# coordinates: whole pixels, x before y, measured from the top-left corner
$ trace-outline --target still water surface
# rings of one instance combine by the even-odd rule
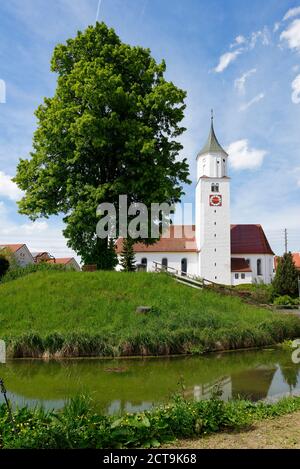
[[[12,360],[0,366],[0,377],[4,379],[11,402],[15,405],[43,406],[48,409],[61,408],[68,398],[81,394],[87,394],[92,397],[98,409],[109,414],[127,411],[132,412],[151,408],[153,406],[167,401],[174,393],[183,392],[187,398],[202,399],[208,397],[215,385],[219,385],[225,400],[240,397],[247,398],[254,401],[284,393],[292,393],[300,389],[300,365],[292,363],[291,352],[272,349],[267,350],[236,352],[217,354],[211,354],[204,357],[153,358],[144,359],[140,358],[107,360],[99,359],[83,359],[56,361],[28,360]],[[0,396],[0,402],[3,403],[3,396]]]

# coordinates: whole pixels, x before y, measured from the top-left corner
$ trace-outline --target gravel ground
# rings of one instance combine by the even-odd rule
[[[241,432],[224,432],[215,434],[198,439],[190,440],[179,440],[168,448],[201,449],[290,449],[300,449],[300,412],[296,412],[275,419],[267,420],[254,424],[251,428]]]

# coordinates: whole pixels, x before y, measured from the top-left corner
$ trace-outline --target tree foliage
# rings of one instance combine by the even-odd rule
[[[109,29],[104,23],[98,23],[67,42],[56,47],[52,59],[52,71],[58,74],[56,92],[52,98],[46,98],[36,111],[38,126],[33,139],[33,151],[29,159],[20,159],[15,180],[25,194],[19,204],[19,211],[33,219],[63,214],[66,227],[64,234],[68,240],[68,246],[74,249],[87,263],[92,255],[99,254],[99,246],[106,250],[108,246],[97,242],[95,231],[97,222],[96,209],[101,202],[113,202],[117,207],[119,194],[128,194],[128,205],[134,202],[142,202],[149,207],[151,203],[177,203],[183,194],[183,184],[189,183],[187,160],[179,160],[178,155],[183,146],[177,140],[185,129],[180,124],[184,116],[186,93],[164,78],[166,67],[164,61],[158,65],[148,49],[123,44],[113,29]]]
[[[115,243],[113,239],[108,240],[106,239],[100,239],[98,238],[92,247],[86,258],[87,264],[96,264],[98,270],[113,270],[117,266],[118,262],[117,251],[116,253]]]
[[[298,294],[298,278],[299,274],[296,268],[291,252],[284,254],[282,258],[278,258],[278,263],[275,277],[273,281],[273,286],[274,292],[278,295],[288,295],[295,298]]]
[[[127,238],[123,240],[123,247],[121,255],[121,262],[122,270],[125,272],[132,272],[136,270],[134,248],[133,250],[134,241],[129,238]]]

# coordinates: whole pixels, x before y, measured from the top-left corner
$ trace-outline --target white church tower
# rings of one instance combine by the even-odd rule
[[[213,119],[213,111],[212,111],[210,132],[207,142],[204,147],[197,156],[196,216],[196,240],[199,253],[199,273],[202,278],[221,284],[231,285],[231,251],[230,228],[230,179],[228,176],[228,155],[219,143],[214,132]]]

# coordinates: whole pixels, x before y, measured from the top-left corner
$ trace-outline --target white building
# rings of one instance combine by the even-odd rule
[[[6,250],[12,255],[16,262],[20,267],[24,267],[30,264],[34,264],[34,260],[26,244],[7,244],[3,245],[0,245],[0,253],[2,249],[3,250],[7,251]]]
[[[197,181],[195,193],[196,198],[195,203],[195,226],[177,226],[171,225],[168,231],[153,246],[146,246],[141,243],[135,244],[136,262],[145,266],[148,271],[153,271],[156,263],[188,274],[197,276],[220,284],[233,285],[256,282],[270,283],[273,277],[274,254],[269,244],[261,225],[230,225],[230,179],[228,175],[228,155],[218,142],[214,130],[212,117],[209,136],[205,145],[197,156]],[[120,256],[122,249],[122,239],[118,239],[117,244],[117,251]]]

